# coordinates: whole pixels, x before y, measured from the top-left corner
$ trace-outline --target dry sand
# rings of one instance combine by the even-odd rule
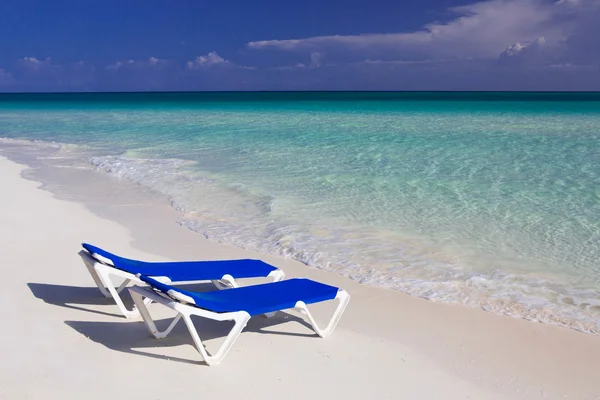
[[[165,203],[145,201],[143,195],[116,196],[133,188],[113,183],[109,192],[85,180],[72,192],[85,191],[98,200],[85,204],[57,199],[51,192],[39,189],[40,184],[20,177],[26,168],[0,157],[0,267],[4,283],[0,292],[0,399],[104,399],[111,398],[168,399],[342,399],[600,399],[600,338],[558,327],[495,315],[480,310],[430,302],[393,291],[368,286],[289,260],[260,254],[212,242],[174,223],[176,213]],[[116,306],[99,294],[77,254],[84,240],[125,256],[150,260],[214,259],[247,257],[260,258],[284,269],[288,276],[305,276],[347,289],[353,298],[335,333],[327,339],[319,339],[293,313],[278,313],[273,319],[253,318],[222,364],[210,368],[202,364],[183,323],[165,340],[152,340],[141,322],[120,318]],[[210,350],[220,343],[227,327],[202,321],[198,328]],[[166,319],[170,311],[154,304],[151,310]],[[317,308],[317,316],[324,317],[334,304]]]

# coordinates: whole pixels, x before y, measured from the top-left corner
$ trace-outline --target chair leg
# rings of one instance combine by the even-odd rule
[[[333,332],[339,321],[350,299],[350,295],[346,292],[341,289],[336,297],[336,299],[340,301],[330,320],[326,328],[323,329],[319,327],[316,321],[308,309],[307,305],[304,302],[300,301],[296,304],[295,309],[299,311],[307,317],[308,321],[318,335],[323,338],[329,336]]]
[[[93,279],[101,293],[107,298],[111,297],[111,294],[107,291],[106,287],[97,272],[94,266],[88,262],[84,259],[84,264],[88,270]]]
[[[147,298],[144,299],[142,295],[134,291],[130,291],[131,296],[137,309],[141,315],[144,322],[150,333],[157,339],[161,339],[166,337],[172,330],[178,322],[182,317],[182,313],[178,313],[177,315],[170,324],[164,331],[159,331],[156,326],[152,317],[151,316],[147,307],[152,301],[151,299]]]
[[[95,269],[98,275],[103,284],[113,298],[115,302],[124,316],[129,319],[138,317],[140,314],[137,308],[135,306],[132,310],[128,310],[124,304],[119,294],[120,291],[124,289],[123,283],[117,290],[112,282],[110,278],[110,273],[106,271]],[[128,279],[124,283],[128,283]],[[149,299],[148,305],[151,301]]]
[[[235,323],[233,327],[226,337],[224,341],[214,355],[210,355],[206,349],[200,338],[193,322],[191,319],[191,314],[180,313],[179,315],[183,315],[184,320],[196,347],[206,364],[210,366],[220,363],[227,354],[245,327],[251,316],[247,314],[238,316],[233,319]]]
[[[122,283],[116,290],[119,294],[124,290],[131,281],[131,279],[125,279]]]
[[[142,289],[138,287],[134,287],[129,290],[133,300],[136,305],[149,332],[156,338],[164,338],[169,334],[180,319],[183,319],[189,331],[195,346],[198,351],[207,365],[215,365],[221,362],[231,348],[233,344],[239,336],[250,318],[249,314],[245,312],[239,312],[227,314],[214,314],[215,318],[205,314],[199,316],[219,321],[234,320],[234,325],[217,351],[214,355],[209,354],[204,345],[191,318],[192,315],[200,313],[207,313],[203,310],[197,310],[194,313],[195,308],[162,298],[146,289]],[[155,301],[175,310],[177,315],[165,331],[160,332],[157,328],[155,323],[148,310],[144,297],[149,298],[146,296],[153,296]]]

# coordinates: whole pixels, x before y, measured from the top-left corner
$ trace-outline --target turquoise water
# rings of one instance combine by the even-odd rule
[[[83,161],[90,167],[138,183],[170,196],[174,206],[183,211],[180,223],[212,239],[293,258],[371,284],[393,288],[430,299],[481,307],[496,312],[597,332],[600,327],[600,93],[188,93],[151,94],[84,94],[0,95],[0,134],[6,144],[20,138],[26,146],[45,146],[54,141],[57,157]]]

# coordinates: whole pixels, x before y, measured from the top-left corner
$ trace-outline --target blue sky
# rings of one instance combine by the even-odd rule
[[[600,90],[600,0],[494,0],[488,1],[432,0],[409,1],[307,0],[300,2],[223,0],[219,2],[200,1],[114,0],[21,0],[0,5],[0,91],[253,90]]]

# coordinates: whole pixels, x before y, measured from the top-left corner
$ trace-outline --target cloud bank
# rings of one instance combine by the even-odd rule
[[[247,48],[258,51],[269,50],[302,53],[320,52],[340,58],[361,59],[379,59],[383,61],[454,60],[493,59],[508,56],[507,50],[512,46],[514,51],[525,43],[536,43],[542,37],[545,50],[552,58],[580,62],[589,57],[589,52],[600,43],[600,3],[596,0],[563,0],[552,3],[540,0],[491,0],[448,9],[451,20],[443,23],[436,22],[428,24],[416,31],[400,33],[320,36],[288,40],[267,40],[248,42]],[[594,61],[600,61],[600,47],[596,47]],[[581,46],[588,50],[582,52]]]

